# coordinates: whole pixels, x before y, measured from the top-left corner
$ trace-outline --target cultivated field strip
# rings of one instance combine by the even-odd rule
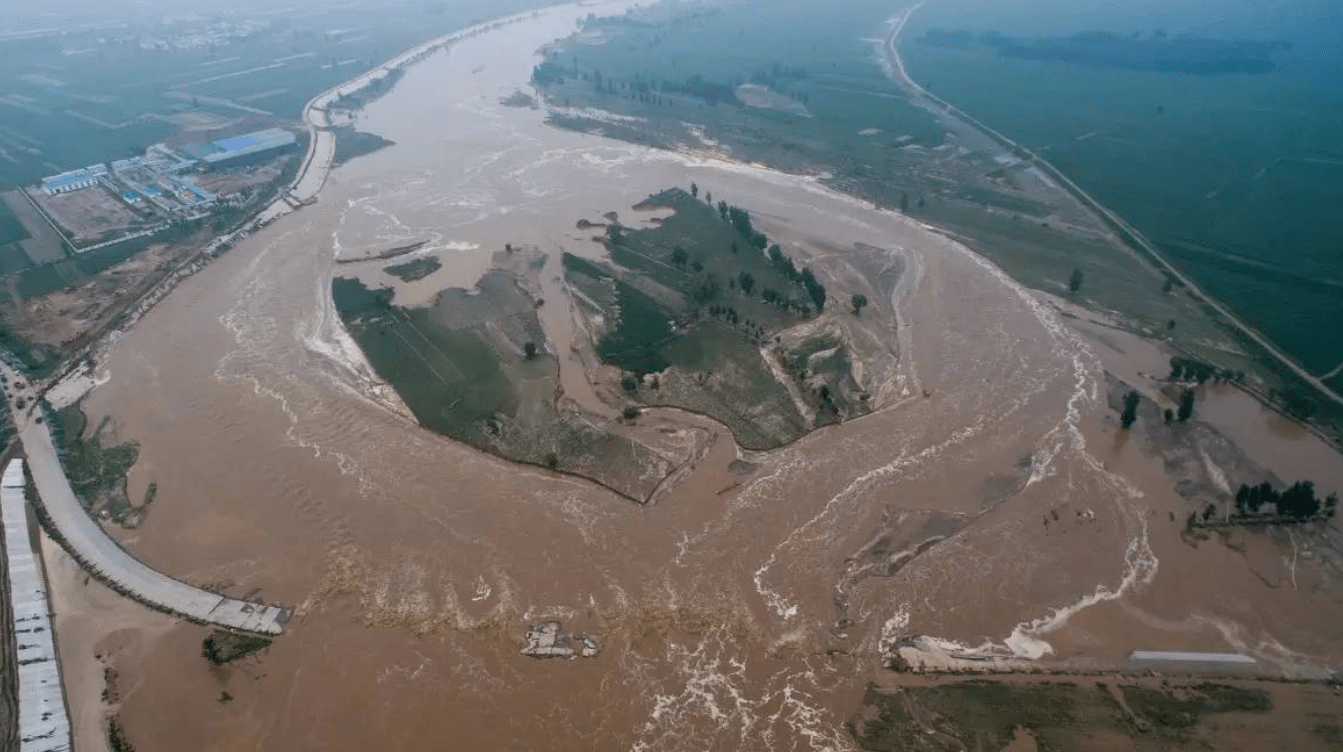
[[[23,461],[15,458],[6,466],[0,488],[0,511],[3,517],[14,634],[17,646],[18,684],[18,732],[20,752],[56,752],[72,750],[72,738],[55,647],[45,583],[32,547],[24,497]]]

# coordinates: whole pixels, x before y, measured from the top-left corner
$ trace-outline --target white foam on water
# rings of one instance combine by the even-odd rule
[[[849,752],[855,748],[841,722],[825,705],[834,685],[848,678],[823,661],[808,661],[801,667],[787,666],[768,674],[768,666],[750,666],[733,638],[716,628],[692,643],[669,643],[661,662],[673,669],[670,679],[655,678],[649,666],[633,655],[622,656],[621,670],[637,688],[637,696],[651,698],[646,720],[636,729],[636,739],[629,749],[633,752],[700,752],[705,749],[792,750],[815,752]]]

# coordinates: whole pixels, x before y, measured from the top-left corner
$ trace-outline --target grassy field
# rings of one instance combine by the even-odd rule
[[[808,368],[791,368],[784,352],[784,383],[765,359],[778,333],[815,317],[826,302],[826,291],[780,249],[752,228],[747,214],[734,207],[709,204],[709,196],[698,197],[683,189],[670,189],[637,205],[635,210],[672,209],[675,213],[649,228],[632,230],[617,225],[608,228],[606,244],[611,264],[596,263],[570,255],[564,256],[565,277],[606,325],[595,344],[600,359],[637,377],[624,386],[632,397],[646,404],[670,405],[709,415],[727,424],[743,447],[772,448],[791,442],[817,426],[865,412],[862,401],[842,396],[857,393],[842,342],[826,343],[832,357]],[[804,415],[791,389],[795,389],[814,418]]]
[[[355,279],[337,278],[333,283],[333,298],[346,326],[381,377],[392,385],[422,426],[507,459],[585,477],[640,502],[646,501],[662,478],[674,470],[674,463],[592,416],[559,410],[555,400],[559,387],[559,361],[548,352],[534,301],[509,273],[494,271],[479,280],[474,294],[458,288],[442,291],[430,306],[405,308],[391,305],[391,290],[367,288]]]
[[[422,425],[480,447],[484,445],[488,421],[496,415],[514,417],[518,407],[517,390],[501,369],[499,356],[476,330],[445,327],[431,317],[429,309],[392,307],[390,290],[369,290],[356,280],[337,278],[333,283],[333,296],[338,310],[380,375],[393,385]]]
[[[0,201],[0,246],[28,239],[30,236],[24,225],[4,201]]]
[[[140,449],[134,444],[104,446],[106,423],[89,433],[85,415],[77,405],[46,415],[51,422],[53,438],[57,446],[62,465],[79,500],[93,513],[104,512],[119,524],[133,528],[143,517],[145,504],[134,505],[127,495],[126,476],[138,459]]]
[[[1217,683],[1182,683],[1164,687],[1126,686],[1112,687],[1096,680],[1056,681],[1029,679],[1022,681],[966,680],[950,679],[941,685],[904,687],[898,692],[868,691],[862,713],[850,723],[850,729],[862,749],[877,752],[902,750],[1005,749],[1023,732],[1031,733],[1040,751],[1092,749],[1171,750],[1218,749],[1209,736],[1224,727],[1239,729],[1245,716],[1267,716],[1274,707],[1268,691],[1259,688]]]

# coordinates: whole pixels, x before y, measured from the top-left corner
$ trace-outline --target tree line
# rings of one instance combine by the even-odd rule
[[[1193,390],[1187,389],[1182,393],[1177,409],[1173,410],[1168,408],[1164,410],[1164,422],[1169,425],[1177,420],[1182,423],[1188,421],[1193,415],[1196,398]],[[1138,409],[1142,400],[1141,394],[1136,390],[1130,390],[1124,395],[1121,413],[1121,427],[1125,430],[1129,429],[1136,422],[1138,415]]]
[[[817,311],[823,310],[827,299],[827,290],[808,267],[798,268],[794,261],[784,252],[779,244],[770,245],[767,236],[754,227],[748,211],[729,204],[725,201],[719,201],[717,207],[720,217],[727,222],[755,248],[766,251],[767,258],[789,281],[799,285],[804,289]],[[763,288],[762,297],[767,303],[788,307],[791,302],[787,295],[771,288]],[[736,286],[749,296],[756,282],[753,276],[743,270],[735,280]],[[692,183],[691,189],[692,197],[698,197],[699,187]],[[732,250],[735,254],[738,250],[734,242]],[[706,194],[711,202],[712,194]]]
[[[1223,369],[1207,362],[1192,358],[1176,356],[1170,359],[1171,370],[1169,377],[1169,381],[1184,382],[1193,381],[1201,384],[1211,381],[1215,383],[1242,383],[1245,379],[1245,372]]]
[[[1242,517],[1271,516],[1265,509],[1271,506],[1280,516],[1302,521],[1318,518],[1333,518],[1338,502],[1337,494],[1331,494],[1323,500],[1317,498],[1314,483],[1303,479],[1279,493],[1268,481],[1255,486],[1241,485],[1236,494],[1236,510]]]

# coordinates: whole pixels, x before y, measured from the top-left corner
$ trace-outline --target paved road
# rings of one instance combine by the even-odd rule
[[[64,546],[83,567],[116,589],[158,609],[199,622],[261,634],[276,635],[282,632],[289,613],[285,607],[262,605],[226,597],[191,586],[152,569],[130,555],[108,536],[79,502],[61,466],[47,425],[37,420],[41,413],[29,406],[12,411],[33,479],[49,521],[62,540]],[[0,372],[7,376],[11,385],[23,379],[7,365],[0,362]]]
[[[1276,345],[1239,318],[1221,302],[1201,289],[1194,281],[1179,270],[1139,231],[1120,216],[1102,204],[1047,161],[1030,150],[980,122],[921,86],[910,77],[898,50],[898,40],[909,19],[927,0],[922,0],[896,18],[885,44],[885,52],[895,79],[913,95],[941,112],[945,116],[955,118],[979,130],[1006,148],[1025,158],[1095,214],[1120,236],[1119,240],[1140,249],[1159,270],[1181,282],[1189,292],[1220,315],[1222,319],[1240,331],[1283,365],[1312,386],[1322,395],[1336,403],[1343,405],[1343,397],[1281,350]]]

